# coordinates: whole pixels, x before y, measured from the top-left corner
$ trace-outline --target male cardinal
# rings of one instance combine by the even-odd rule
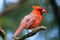
[[[20,23],[19,27],[15,33],[14,32],[13,38],[14,38],[24,29],[32,29],[37,27],[41,21],[42,19],[42,14],[43,14],[47,11],[38,6],[32,6],[33,8],[32,12],[24,17],[21,21],[21,25]]]

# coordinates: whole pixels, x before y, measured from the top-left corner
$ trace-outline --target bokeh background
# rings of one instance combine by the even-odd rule
[[[44,15],[43,13],[43,18],[41,24],[38,26],[44,26],[48,28],[44,31],[40,31],[33,36],[26,39],[27,40],[59,40],[59,38],[58,31],[59,33],[58,28],[60,25],[60,14],[59,16],[60,10],[60,0],[26,0],[22,2],[19,6],[19,7],[13,10],[9,13],[5,14],[1,16],[0,17],[0,27],[3,27],[6,33],[6,36],[8,40],[11,40],[12,38],[12,36],[18,27],[22,18],[26,15],[30,13],[32,10],[32,6],[35,5],[41,6],[43,8],[47,11]],[[2,13],[4,10],[5,9],[9,6],[18,2],[18,0],[0,0],[0,15],[4,13]],[[24,30],[19,34],[19,38],[20,37],[26,34],[27,33],[26,30]],[[2,40],[1,36],[0,35],[0,40]]]

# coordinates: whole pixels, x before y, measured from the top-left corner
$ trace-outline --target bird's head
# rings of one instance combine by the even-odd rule
[[[37,10],[42,14],[43,14],[47,11],[45,10],[39,6],[32,6],[34,10],[35,8]]]

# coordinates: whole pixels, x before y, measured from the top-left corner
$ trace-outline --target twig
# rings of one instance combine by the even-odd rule
[[[2,28],[0,26],[0,34],[3,40],[7,40],[6,35],[6,34]]]
[[[46,30],[46,27],[42,26],[40,27],[38,27],[34,29],[33,30],[31,33],[25,35],[20,38],[16,38],[13,40],[23,40],[34,35],[39,31],[42,30]]]

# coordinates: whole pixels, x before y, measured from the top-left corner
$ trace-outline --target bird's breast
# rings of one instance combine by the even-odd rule
[[[40,23],[42,19],[42,16],[38,16],[37,20],[27,29],[31,29],[37,27]]]

